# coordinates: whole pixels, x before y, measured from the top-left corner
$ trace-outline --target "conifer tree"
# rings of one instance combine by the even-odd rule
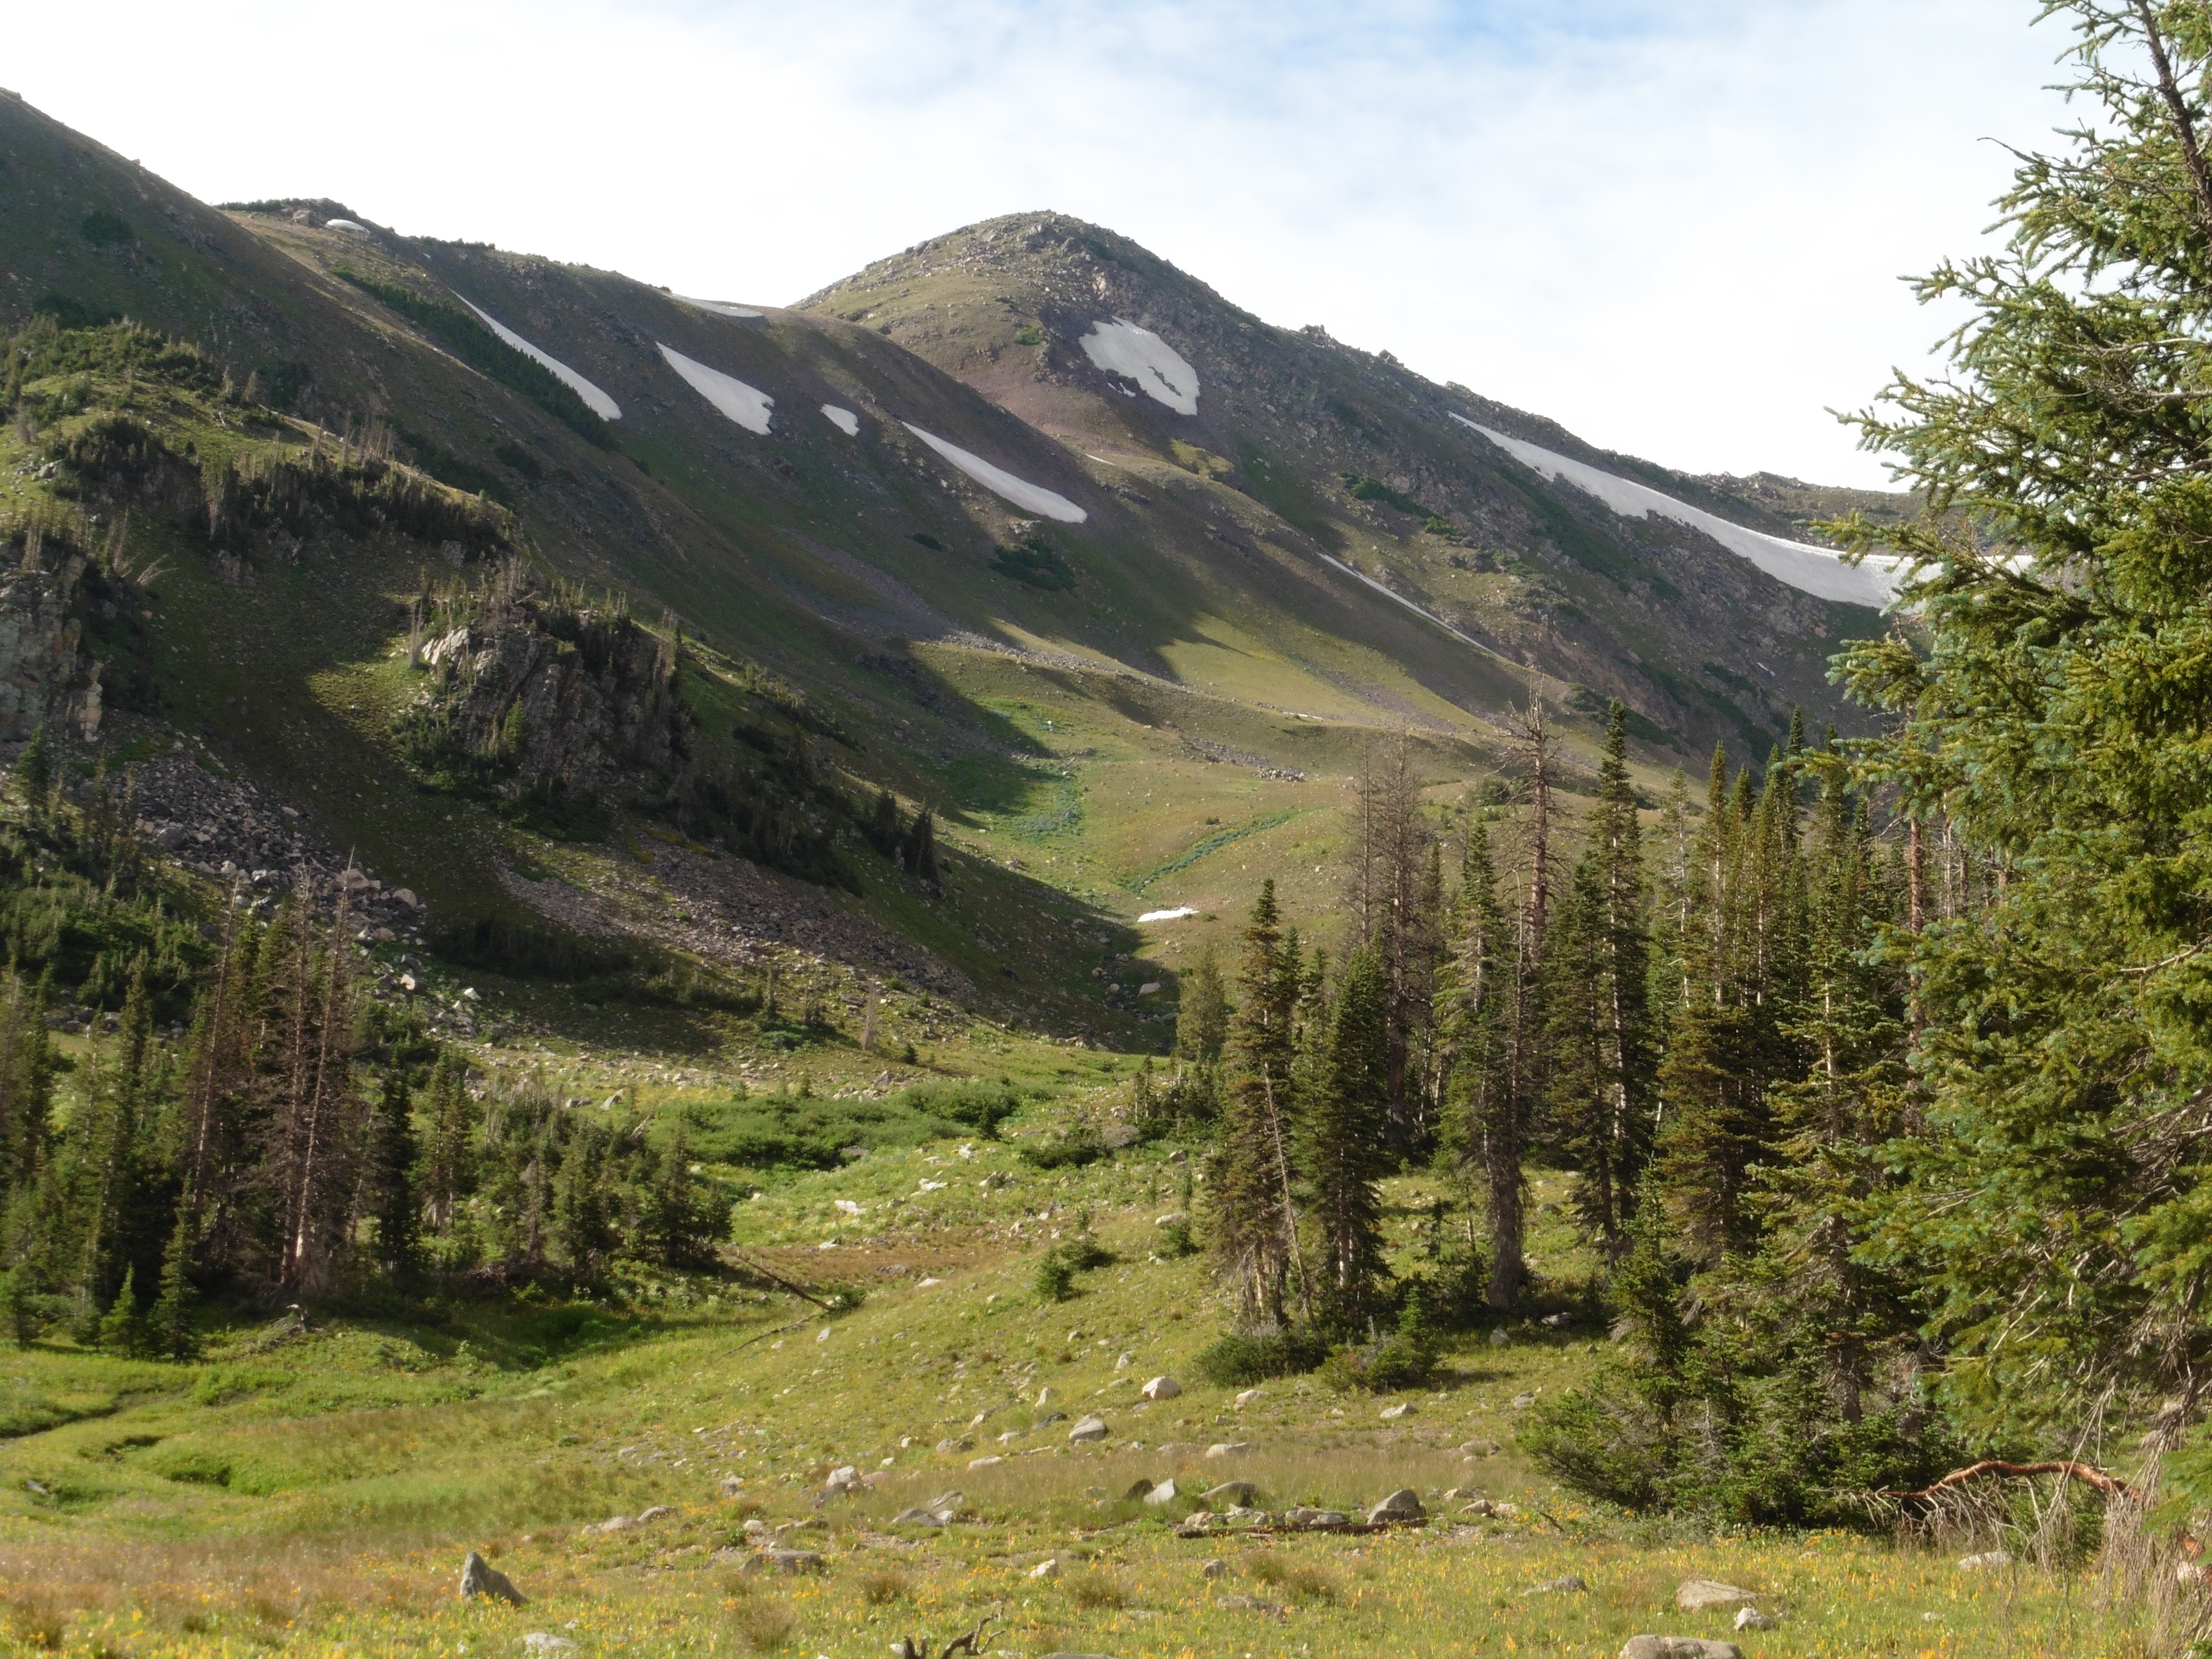
[[[1344,1334],[1361,1333],[1382,1310],[1382,1282],[1387,1275],[1381,1232],[1379,1182],[1389,1171],[1390,985],[1378,945],[1371,943],[1355,951],[1346,962],[1329,1012],[1312,1084],[1298,1127],[1294,1149],[1308,1224],[1313,1236],[1314,1316],[1320,1328]]]
[[[362,1161],[363,1177],[362,1209],[374,1232],[374,1261],[389,1273],[404,1279],[417,1267],[421,1214],[415,1182],[417,1146],[412,1120],[413,1100],[404,1073],[395,1066],[386,1073],[368,1129],[368,1144]]]
[[[1626,1219],[1650,1145],[1652,1091],[1644,859],[1636,797],[1627,770],[1625,707],[1616,700],[1612,705],[1595,809],[1589,822],[1588,844],[1574,871],[1553,933],[1547,974],[1547,1013],[1552,1051],[1547,1079],[1551,1125],[1580,1173],[1580,1207],[1611,1255],[1622,1249]]]
[[[191,1318],[198,1295],[190,1278],[194,1247],[194,1227],[189,1205],[179,1205],[171,1236],[164,1252],[157,1296],[148,1319],[149,1338],[158,1357],[180,1361],[191,1358],[197,1349]]]
[[[1241,1322],[1250,1328],[1268,1328],[1282,1322],[1286,1287],[1300,1265],[1288,1146],[1293,1106],[1294,1020],[1301,970],[1295,946],[1285,948],[1272,878],[1265,881],[1245,933],[1238,1006],[1229,1026],[1227,1079],[1221,1115],[1221,1133],[1206,1188],[1206,1236],[1216,1273],[1235,1288]]]
[[[1440,987],[1438,1023],[1448,1054],[1449,1137],[1461,1165],[1474,1174],[1486,1193],[1521,1179],[1516,1137],[1518,1106],[1510,1095],[1512,1076],[1506,1053],[1507,968],[1512,948],[1509,927],[1499,898],[1486,824],[1478,818],[1469,827],[1454,912],[1454,944]],[[1485,1212],[1492,1223],[1491,1249],[1499,1248],[1498,1206],[1488,1205]],[[1517,1248],[1517,1239],[1502,1240],[1510,1248]]]
[[[1199,960],[1181,987],[1177,1018],[1176,1057],[1191,1064],[1207,1065],[1218,1060],[1227,1040],[1229,1016],[1224,990],[1212,942],[1209,939],[1202,947]]]

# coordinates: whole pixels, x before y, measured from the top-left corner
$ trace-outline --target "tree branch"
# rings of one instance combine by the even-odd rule
[[[2143,1501],[2143,1493],[2094,1466],[2070,1461],[2020,1463],[1986,1459],[1951,1473],[1918,1491],[1883,1491],[1878,1496],[1899,1500],[1927,1499],[1985,1474],[2010,1478],[2022,1478],[2054,1474],[2080,1480],[2108,1498],[2120,1497],[2139,1504]]]
[[[2193,120],[2174,74],[2149,0],[2133,0],[2156,74],[2159,94],[2165,104],[2186,166],[2196,201],[2200,229],[2212,240],[2212,167],[2209,167],[2197,134]]]

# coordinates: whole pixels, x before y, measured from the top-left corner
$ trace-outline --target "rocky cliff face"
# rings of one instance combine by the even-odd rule
[[[510,577],[495,581],[480,611],[419,646],[416,660],[430,678],[410,714],[413,746],[428,769],[470,771],[510,798],[552,788],[577,798],[599,799],[622,791],[641,774],[663,779],[679,769],[689,714],[676,694],[676,665],[671,645],[626,617],[550,594]]]
[[[0,556],[12,567],[0,579],[0,742],[21,742],[43,726],[60,735],[88,741],[98,734],[102,715],[101,665],[83,648],[81,605],[88,561],[82,554],[33,528],[13,538],[0,535]]]

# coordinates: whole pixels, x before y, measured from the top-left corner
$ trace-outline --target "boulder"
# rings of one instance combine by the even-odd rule
[[[1383,1420],[1396,1420],[1418,1414],[1418,1408],[1412,1401],[1396,1403],[1383,1408],[1379,1414]]]
[[[1176,1481],[1171,1479],[1160,1482],[1143,1496],[1142,1502],[1149,1506],[1162,1507],[1173,1503],[1179,1494]]]
[[[674,1514],[675,1510],[672,1505],[653,1505],[641,1510],[635,1519],[638,1524],[648,1523]]]
[[[1510,1345],[1512,1340],[1509,1332],[1501,1328],[1492,1330],[1488,1339],[1488,1345],[1494,1347],[1503,1347]]]
[[[854,1466],[842,1466],[832,1470],[824,1483],[823,1492],[830,1496],[841,1495],[859,1488],[862,1480]]]
[[[1036,1419],[1032,1427],[1043,1427],[1061,1421],[1067,1420],[1066,1413],[1054,1410],[1047,1412]]]
[[[522,1638],[522,1644],[530,1654],[539,1656],[548,1656],[580,1652],[580,1644],[572,1639],[546,1632],[529,1632]]]
[[[967,1467],[971,1471],[1000,1465],[1006,1462],[1003,1455],[988,1455],[970,1460]]]
[[[1318,1528],[1346,1525],[1350,1522],[1350,1516],[1342,1512],[1296,1507],[1285,1512],[1284,1519],[1285,1524],[1302,1528]]]
[[[1223,1483],[1210,1489],[1202,1494],[1202,1500],[1210,1507],[1229,1507],[1249,1504],[1257,1493],[1257,1487],[1251,1481],[1236,1480]]]
[[[1205,1455],[1209,1459],[1223,1458],[1250,1449],[1249,1443],[1219,1443],[1209,1446]]]
[[[1116,1372],[1127,1369],[1133,1362],[1133,1352],[1129,1351],[1124,1351],[1117,1358],[1115,1367]]]
[[[1537,1396],[1534,1392],[1525,1392],[1512,1397],[1511,1408],[1517,1411],[1528,1409],[1535,1404]]]
[[[1741,1650],[1732,1643],[1693,1638],[1640,1634],[1631,1638],[1620,1651],[1619,1659],[1742,1659]]]
[[[1734,1628],[1739,1631],[1769,1631],[1778,1627],[1779,1620],[1753,1607],[1747,1606],[1740,1609],[1734,1621]]]
[[[1215,1558],[1206,1561],[1201,1570],[1201,1577],[1209,1581],[1217,1580],[1226,1576],[1231,1570],[1229,1563],[1224,1559]]]
[[[1151,1379],[1143,1385],[1140,1393],[1144,1400],[1154,1401],[1170,1400],[1179,1396],[1182,1391],[1179,1383],[1172,1376],[1160,1376]]]
[[[1153,1488],[1153,1482],[1148,1479],[1139,1478],[1128,1487],[1122,1495],[1122,1501],[1138,1501],[1148,1497]]]
[[[762,1575],[773,1572],[788,1575],[819,1574],[826,1570],[823,1557],[817,1552],[781,1549],[766,1549],[754,1554],[741,1571],[749,1575]]]
[[[956,1437],[940,1440],[934,1449],[940,1455],[952,1455],[974,1449],[974,1442],[969,1438]]]
[[[1056,1577],[1059,1571],[1059,1563],[1056,1558],[1048,1558],[1029,1571],[1026,1577],[1032,1580],[1048,1579]]]
[[[1677,1607],[1683,1612],[1697,1612],[1747,1605],[1755,1602],[1758,1598],[1756,1592],[1715,1581],[1692,1579],[1679,1585],[1675,1596]]]
[[[1960,1570],[1971,1571],[1998,1570],[2012,1565],[2012,1558],[2002,1548],[1963,1557],[1956,1563]]]
[[[934,1514],[924,1508],[916,1506],[905,1509],[894,1516],[890,1523],[894,1526],[915,1525],[939,1528],[946,1523]]]
[[[1189,1538],[1207,1535],[1214,1528],[1220,1518],[1209,1510],[1201,1508],[1188,1516],[1176,1528],[1176,1536]]]
[[[1496,1505],[1487,1498],[1477,1498],[1469,1502],[1460,1512],[1462,1516],[1472,1517],[1488,1516],[1493,1513]]]
[[[1043,1386],[1038,1389],[1036,1403],[1040,1408],[1050,1405],[1054,1398],[1054,1391],[1050,1386]]]
[[[956,1489],[941,1493],[924,1506],[944,1524],[950,1524],[964,1512],[966,1499],[963,1492]]]
[[[514,1605],[524,1605],[525,1599],[510,1579],[503,1573],[487,1564],[479,1553],[471,1551],[465,1556],[460,1580],[459,1594],[465,1600],[480,1597],[507,1601]]]
[[[1236,1395],[1233,1403],[1234,1408],[1240,1410],[1263,1396],[1265,1391],[1263,1388],[1255,1387],[1242,1391]]]
[[[1410,1488],[1402,1488],[1392,1492],[1372,1507],[1366,1516],[1370,1524],[1404,1523],[1425,1518],[1425,1511],[1418,1492]]]
[[[606,1534],[615,1534],[633,1528],[637,1523],[634,1518],[617,1515],[595,1525],[584,1529],[588,1532]]]
[[[1523,1595],[1572,1593],[1586,1593],[1589,1587],[1581,1577],[1575,1575],[1565,1575],[1541,1582],[1523,1590]]]
[[[1097,1415],[1087,1415],[1076,1422],[1067,1436],[1070,1443],[1086,1443],[1102,1442],[1107,1438],[1109,1431],[1106,1421]]]

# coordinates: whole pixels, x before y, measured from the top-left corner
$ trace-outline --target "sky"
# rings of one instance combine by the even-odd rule
[[[477,240],[602,267],[703,296],[787,304],[916,240],[1000,213],[1054,209],[1118,229],[1267,319],[1395,354],[1416,371],[1558,420],[1590,441],[1695,472],[1772,471],[1822,483],[1882,485],[1887,472],[1828,411],[1867,405],[1898,367],[1919,374],[1950,318],[1918,307],[1899,278],[1982,246],[2015,147],[2040,146],[2064,112],[2047,87],[2066,40],[2029,0],[382,0],[369,8],[227,0],[219,7],[99,0],[11,18],[5,76],[31,102],[206,200],[327,196],[404,233]]]

